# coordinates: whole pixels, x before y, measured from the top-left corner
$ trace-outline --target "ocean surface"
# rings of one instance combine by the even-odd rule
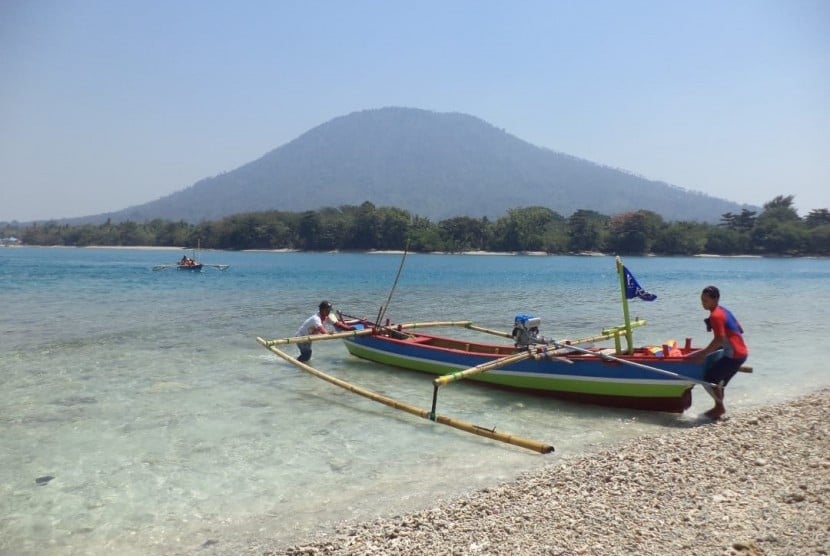
[[[462,382],[442,388],[437,411],[442,414],[555,445],[554,454],[541,455],[442,426],[356,396],[300,371],[259,346],[254,338],[291,336],[324,298],[345,313],[374,318],[388,297],[403,257],[399,254],[202,252],[201,262],[230,265],[229,271],[153,271],[152,266],[181,259],[181,250],[0,247],[0,555],[233,553],[244,547],[290,543],[346,520],[364,520],[421,508],[635,436],[697,425],[711,401],[695,387],[693,407],[682,415],[608,409],[510,393]],[[830,259],[628,257],[623,261],[643,287],[659,296],[655,302],[631,301],[631,314],[650,323],[634,332],[638,346],[692,337],[698,347],[709,342],[698,292],[709,283],[722,289],[721,303],[733,311],[745,328],[753,374],[739,373],[727,390],[727,409],[735,411],[778,403],[830,385],[830,369],[825,352],[830,332]],[[408,254],[386,315],[394,322],[470,319],[482,326],[509,331],[517,312],[541,316],[543,336],[562,339],[594,335],[603,327],[623,323],[614,257]],[[352,358],[339,341],[314,344],[313,366],[340,378],[420,407],[429,407],[432,394],[431,376],[388,369]],[[459,335],[473,332],[445,329]]]

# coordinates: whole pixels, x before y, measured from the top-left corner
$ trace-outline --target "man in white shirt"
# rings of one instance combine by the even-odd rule
[[[297,332],[295,336],[305,336],[321,334],[328,334],[329,332],[324,325],[325,321],[336,322],[336,319],[331,314],[332,304],[328,301],[323,300],[319,305],[319,311],[308,318],[303,323]],[[297,360],[304,363],[310,360],[312,355],[311,342],[297,343],[297,345],[300,351],[300,355]]]

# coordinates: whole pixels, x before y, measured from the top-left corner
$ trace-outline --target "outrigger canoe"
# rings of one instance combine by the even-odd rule
[[[181,264],[183,263],[177,263],[176,266],[178,270],[187,271],[201,271],[203,267],[202,263],[195,262],[191,263]]]
[[[200,241],[198,248],[193,250],[191,257],[185,256],[174,264],[159,264],[152,267],[152,271],[162,271],[170,269],[174,269],[191,272],[201,272],[203,268],[212,268],[221,271],[227,270],[230,265],[222,264],[207,264],[203,263],[196,258],[196,253],[200,246]]]
[[[222,264],[207,264],[199,262],[196,262],[192,264],[184,264],[180,263],[172,264],[160,264],[152,267],[152,271],[161,271],[171,269],[175,269],[183,271],[198,272],[202,271],[203,268],[212,268],[221,271],[227,270],[230,265]]]
[[[692,348],[690,340],[684,347],[662,346],[636,348],[630,353],[619,353],[613,348],[586,348],[564,342],[553,344],[542,343],[519,347],[515,344],[478,342],[438,335],[396,329],[394,325],[379,327],[368,321],[354,320],[346,323],[357,330],[368,329],[373,333],[344,338],[345,346],[351,355],[388,366],[447,377],[442,383],[452,382],[454,373],[490,366],[490,370],[468,373],[469,379],[501,387],[576,401],[609,406],[680,413],[690,407],[692,387],[703,382],[704,366],[685,357],[700,348]]]
[[[175,269],[188,272],[201,272],[203,268],[212,268],[221,271],[227,270],[230,265],[222,264],[205,264],[191,259],[191,262],[185,263],[180,262],[173,264],[162,264],[156,265],[151,269],[154,271],[161,271],[171,269]]]
[[[643,290],[618,257],[616,263],[620,281],[624,324],[604,329],[598,336],[573,340],[547,340],[539,335],[540,318],[525,314],[516,315],[511,334],[476,326],[470,321],[440,321],[424,323],[393,324],[383,319],[389,298],[375,321],[339,314],[337,333],[267,340],[257,336],[257,341],[268,350],[310,374],[357,394],[394,408],[475,434],[544,453],[552,451],[554,446],[436,414],[439,387],[463,379],[469,379],[495,386],[600,405],[681,413],[691,406],[693,386],[700,385],[714,398],[714,385],[704,381],[705,369],[723,352],[714,352],[702,363],[689,356],[698,351],[689,338],[681,348],[672,341],[660,346],[634,347],[632,329],[647,323],[629,318],[628,299],[654,300],[657,296]],[[389,367],[423,372],[438,375],[433,381],[432,409],[423,409],[346,382],[297,360],[276,346],[341,339],[351,355]],[[419,328],[434,328],[440,326],[455,326],[512,339],[511,343],[487,343],[413,331]],[[594,342],[613,339],[613,347],[595,347]]]

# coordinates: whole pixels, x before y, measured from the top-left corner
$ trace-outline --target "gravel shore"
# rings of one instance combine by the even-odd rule
[[[721,421],[631,441],[600,452],[573,459],[558,459],[540,470],[507,483],[421,511],[360,524],[344,523],[332,532],[285,548],[249,547],[262,556],[291,555],[486,555],[490,554],[603,555],[659,554],[706,555],[825,555],[830,553],[830,390],[826,389],[790,403],[732,415]]]

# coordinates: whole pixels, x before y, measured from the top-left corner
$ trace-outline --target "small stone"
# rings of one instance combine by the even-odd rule
[[[799,493],[796,493],[792,494],[786,495],[784,501],[787,503],[793,503],[802,502],[805,500],[805,496],[803,494]]]
[[[45,475],[47,476],[42,476],[35,479],[36,484],[37,484],[41,486],[45,485],[55,478],[53,477],[55,476]]]
[[[752,542],[745,543],[743,542],[737,542],[732,545],[733,550],[738,554],[742,556],[762,556],[763,552]]]

